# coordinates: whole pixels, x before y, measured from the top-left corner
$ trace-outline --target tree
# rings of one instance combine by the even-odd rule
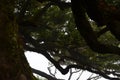
[[[67,2],[64,0],[18,0],[9,2],[9,0],[5,1],[2,0],[0,4],[1,8],[0,9],[1,12],[0,17],[0,25],[1,29],[0,41],[1,47],[0,45],[1,53],[0,58],[1,63],[0,67],[1,71],[0,73],[1,77],[1,80],[33,80],[35,79],[32,74],[31,69],[24,55],[24,51],[32,51],[41,54],[46,57],[49,61],[53,63],[56,68],[63,74],[67,74],[70,68],[74,68],[86,70],[100,75],[105,78],[115,80],[119,80],[119,76],[120,71],[119,66],[119,56],[120,51],[119,44],[120,37],[119,24],[120,19],[119,14],[119,0],[112,2],[109,0],[90,0],[76,0],[71,0],[71,2]],[[41,75],[49,79],[53,78],[46,74]],[[34,69],[32,69],[33,72],[39,74],[40,72]],[[61,65],[68,65],[64,69]],[[111,74],[118,77],[113,77],[109,76]]]
[[[32,74],[31,69],[29,66],[29,65],[24,55],[23,47],[22,46],[20,42],[19,43],[18,32],[18,26],[16,22],[16,19],[13,12],[14,11],[14,7],[16,2],[16,0],[1,0],[0,7],[0,33],[1,31],[0,38],[0,64],[1,62],[0,67],[0,79],[3,80],[33,80],[35,79]]]

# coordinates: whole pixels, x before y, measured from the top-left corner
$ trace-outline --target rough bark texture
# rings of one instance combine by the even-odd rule
[[[0,5],[0,80],[34,80],[34,78],[32,74],[31,70],[24,55],[24,52],[21,44],[20,43],[18,36],[18,26],[17,26],[15,18],[13,13],[14,11],[15,0],[1,0]]]

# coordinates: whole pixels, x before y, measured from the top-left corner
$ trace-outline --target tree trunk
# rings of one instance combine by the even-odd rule
[[[23,49],[21,44],[19,40],[18,33],[18,25],[17,25],[15,17],[13,11],[14,13],[15,1],[16,0],[0,0],[0,80],[35,80],[35,79],[32,74],[31,69],[29,66],[29,65],[25,57]]]

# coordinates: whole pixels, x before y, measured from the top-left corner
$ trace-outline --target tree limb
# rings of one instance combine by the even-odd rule
[[[77,1],[75,0],[71,0],[72,4],[71,8],[72,7],[73,14],[75,19],[75,21],[77,28],[82,36],[83,36],[88,46],[94,51],[102,54],[106,54],[107,53],[120,55],[120,48],[116,46],[110,45],[101,44],[97,39],[97,37],[94,32],[92,28],[91,27],[91,26],[86,17],[84,8],[83,8],[81,0]]]
[[[61,79],[57,79],[43,72],[33,68],[31,68],[32,72],[37,74],[48,79],[49,80],[59,80]]]

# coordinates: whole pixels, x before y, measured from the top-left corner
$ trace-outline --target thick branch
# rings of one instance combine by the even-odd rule
[[[97,33],[97,37],[101,36],[103,34],[108,31],[109,31],[108,27],[106,27]]]
[[[71,65],[67,66],[64,70],[60,65],[59,62],[55,61],[45,50],[43,50],[36,48],[26,47],[26,50],[33,51],[39,53],[40,53],[46,57],[49,61],[53,63],[58,70],[63,74],[67,74],[69,71],[69,69],[74,68],[80,68],[80,66],[76,65]],[[83,66],[82,68],[84,68]]]
[[[104,72],[101,72],[101,71],[93,67],[89,66],[81,65],[82,66],[78,65],[70,65],[65,68],[65,69],[60,66],[59,62],[56,61],[48,54],[46,49],[39,46],[40,45],[36,43],[35,40],[31,39],[29,35],[29,37],[26,35],[29,39],[32,44],[33,42],[34,48],[32,48],[28,46],[25,47],[26,50],[33,51],[41,54],[45,56],[49,61],[53,63],[58,70],[63,74],[67,74],[69,70],[69,69],[73,68],[84,69],[82,70],[87,70],[94,73],[99,74],[104,77],[108,79],[111,79],[111,77],[107,76],[108,75]],[[113,80],[117,80],[117,77],[116,79],[112,78]]]
[[[83,9],[81,2],[82,4],[81,0],[77,1],[78,0],[71,0],[72,4],[72,9],[75,20],[76,25],[80,33],[84,38],[87,44],[93,51],[104,54],[107,53],[115,54],[120,55],[120,48],[116,47],[117,46],[107,45],[101,44],[97,39],[97,37],[94,32],[92,28],[91,27],[91,26],[86,17],[84,7]]]
[[[69,70],[69,69],[74,68],[80,69],[87,70],[94,73],[99,74],[105,78],[107,79],[118,80],[120,79],[117,78],[112,78],[107,75],[105,74],[107,73],[101,72],[101,71],[94,68],[90,68],[88,65],[88,67],[86,66],[74,65],[70,65],[68,66],[64,69],[61,67],[59,63],[52,58],[51,57],[46,51],[34,48],[26,47],[27,50],[32,51],[39,53],[40,53],[45,56],[48,60],[52,62],[59,71],[63,74],[67,74]]]
[[[118,21],[119,20],[115,20],[111,22],[109,22],[109,24],[107,26],[110,30],[113,35],[120,41],[120,20]]]

